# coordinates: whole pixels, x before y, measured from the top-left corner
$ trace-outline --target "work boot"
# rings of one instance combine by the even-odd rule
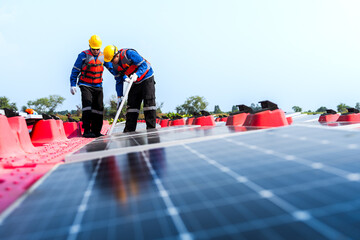
[[[87,131],[85,133],[84,131],[83,137],[86,138],[95,138],[96,137],[95,134]]]
[[[96,133],[95,135],[94,133],[95,137],[99,137],[106,136],[100,133]]]

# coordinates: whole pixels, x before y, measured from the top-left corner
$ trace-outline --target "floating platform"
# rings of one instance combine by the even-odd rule
[[[0,239],[205,239],[357,239],[360,234],[358,215],[360,211],[360,168],[359,164],[360,146],[360,132],[357,124],[331,126],[318,122],[319,115],[299,115],[292,115],[292,124],[279,127],[226,126],[224,122],[218,122],[213,126],[190,125],[170,126],[146,131],[144,123],[138,123],[138,131],[131,133],[122,133],[124,124],[117,124],[112,135],[98,138],[65,156],[65,163],[49,166],[47,174],[27,180],[30,187],[18,200],[4,210],[0,216]],[[25,166],[12,170],[20,176],[26,176],[30,169]],[[0,187],[6,181],[13,178],[1,176]],[[1,198],[7,198],[5,189]]]

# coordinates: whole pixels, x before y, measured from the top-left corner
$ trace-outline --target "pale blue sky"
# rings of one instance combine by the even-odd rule
[[[291,111],[292,106],[297,105],[306,110],[316,110],[320,105],[335,109],[340,102],[353,106],[360,101],[359,87],[360,83],[359,67],[360,63],[360,1],[342,0],[301,0],[296,1],[286,0],[260,1],[226,0],[222,1],[202,0],[186,0],[98,1],[0,0],[0,63],[1,85],[0,96],[6,96],[20,108],[30,100],[57,94],[66,98],[65,103],[56,110],[74,109],[81,103],[79,90],[73,97],[69,91],[69,78],[72,67],[78,54],[88,48],[88,40],[93,33],[99,35],[103,42],[102,50],[106,45],[114,44],[121,48],[134,48],[151,63],[155,71],[157,102],[164,102],[163,112],[172,112],[189,97],[195,95],[203,96],[209,103],[208,110],[213,111],[216,104],[224,111],[229,111],[233,105],[242,104],[249,105],[265,99],[273,101],[286,111]],[[105,69],[104,80],[104,100],[107,105],[110,97],[115,94],[115,80]]]

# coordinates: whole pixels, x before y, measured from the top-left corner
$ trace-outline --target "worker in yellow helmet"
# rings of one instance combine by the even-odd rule
[[[134,83],[131,88],[128,97],[127,105],[126,122],[124,132],[136,131],[137,120],[140,110],[142,100],[144,103],[143,107],[147,129],[151,129],[156,127],[156,113],[155,90],[154,72],[149,62],[142,57],[135,49],[123,49],[119,50],[115,45],[109,45],[104,48],[104,62],[112,62],[116,83],[116,89],[118,97],[118,106],[122,100],[123,92],[123,82],[132,80]]]
[[[103,53],[100,50],[102,42],[98,35],[93,35],[89,40],[89,49],[83,51],[78,55],[71,73],[70,80],[70,91],[73,96],[76,92],[76,85],[78,85],[81,91],[82,105],[82,119],[84,132],[83,137],[89,138],[103,136],[100,132],[103,124],[103,109],[104,111],[103,97],[102,78],[104,66],[111,70],[112,66],[111,63],[105,62]]]

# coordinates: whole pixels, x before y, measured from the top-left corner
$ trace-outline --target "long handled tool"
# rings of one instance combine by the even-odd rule
[[[119,116],[121,112],[124,105],[125,101],[127,98],[130,90],[133,83],[134,82],[130,80],[128,86],[127,90],[126,91],[123,99],[117,111],[116,115],[112,124],[110,130],[107,134],[107,135],[111,135],[115,126]]]

